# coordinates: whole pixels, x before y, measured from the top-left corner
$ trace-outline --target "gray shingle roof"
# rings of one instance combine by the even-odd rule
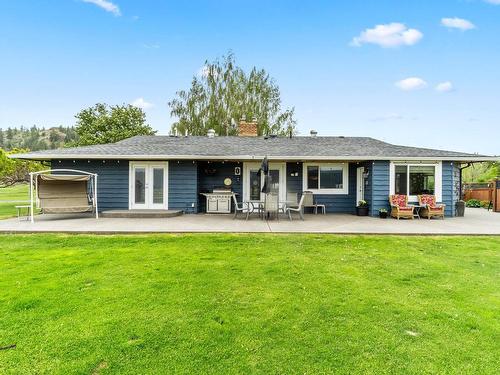
[[[309,137],[299,136],[291,138],[285,137],[266,138],[262,137],[217,137],[211,138],[204,136],[173,137],[169,136],[137,136],[116,143],[63,149],[40,151],[17,155],[18,158],[47,160],[52,159],[73,159],[82,158],[86,159],[101,158],[141,159],[238,159],[242,160],[261,159],[267,155],[270,159],[311,160],[315,159],[350,160],[416,159],[457,160],[465,160],[490,159],[486,156],[474,154],[395,145],[367,137]]]

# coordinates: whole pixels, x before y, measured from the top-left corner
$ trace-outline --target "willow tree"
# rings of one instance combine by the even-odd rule
[[[178,91],[175,98],[168,103],[171,110],[171,115],[177,119],[172,126],[172,131],[182,134],[199,135],[205,135],[209,129],[214,129],[218,135],[237,135],[237,122],[244,117],[248,120],[255,119],[258,123],[258,129],[259,135],[272,134],[284,135],[296,132],[296,121],[294,117],[294,108],[283,109],[282,106],[279,87],[265,70],[254,68],[248,73],[236,65],[233,53],[229,53],[220,60],[218,59],[212,62],[206,61],[202,70],[193,77],[190,89]]]

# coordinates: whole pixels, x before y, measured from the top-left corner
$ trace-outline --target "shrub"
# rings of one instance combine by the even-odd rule
[[[480,201],[480,206],[483,208],[488,208],[490,203],[488,200],[482,200],[484,201]]]
[[[466,203],[466,207],[479,208],[481,207],[481,202],[479,200],[475,199],[469,199]]]

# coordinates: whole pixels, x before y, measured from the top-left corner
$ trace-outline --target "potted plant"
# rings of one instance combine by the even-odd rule
[[[386,219],[388,216],[388,210],[384,208],[383,208],[379,210],[379,217],[383,219]]]
[[[364,200],[360,200],[356,208],[356,212],[357,216],[368,216],[368,203]]]

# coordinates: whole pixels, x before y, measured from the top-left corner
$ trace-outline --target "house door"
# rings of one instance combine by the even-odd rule
[[[264,183],[264,179],[263,175],[259,173],[260,164],[256,163],[244,163],[243,197],[244,201],[260,201],[264,200],[264,195],[261,191]],[[270,187],[270,191],[278,194],[280,201],[286,201],[286,163],[269,163]]]
[[[357,170],[357,192],[356,205],[359,201],[364,200],[364,187],[365,189],[363,173],[364,175],[364,167],[358,167]]]
[[[129,209],[168,209],[168,163],[164,162],[130,162],[130,195]]]

